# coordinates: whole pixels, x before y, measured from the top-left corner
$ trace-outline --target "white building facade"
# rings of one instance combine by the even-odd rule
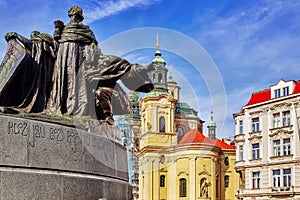
[[[267,89],[259,92],[253,93],[249,101],[242,109],[240,113],[234,114],[235,126],[236,160],[235,169],[240,175],[237,197],[244,200],[289,199],[300,199],[300,144],[299,140],[300,110],[300,81],[285,81],[281,80],[276,84]]]

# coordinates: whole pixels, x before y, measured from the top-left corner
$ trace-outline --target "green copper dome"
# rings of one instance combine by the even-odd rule
[[[184,102],[177,102],[176,105],[176,114],[180,114],[181,113],[188,117],[188,116],[193,117],[197,117],[197,113],[198,115],[197,111],[194,110],[191,106]]]
[[[166,63],[164,59],[162,58],[161,57],[161,53],[159,49],[157,49],[155,54],[155,58],[151,61],[154,63],[163,63],[165,66]]]
[[[166,95],[168,97],[173,99],[174,98],[171,94],[166,91],[156,91],[154,90],[150,92],[145,95],[144,98],[159,97],[161,95]]]

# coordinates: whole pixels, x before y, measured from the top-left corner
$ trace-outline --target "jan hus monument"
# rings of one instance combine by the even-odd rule
[[[0,199],[57,199],[61,200],[72,199],[89,199],[126,200],[131,199],[131,190],[128,182],[127,159],[126,150],[119,141],[118,130],[114,125],[114,115],[129,113],[130,105],[126,94],[119,82],[130,90],[148,93],[154,88],[148,76],[148,72],[152,69],[131,63],[124,59],[113,55],[105,55],[98,46],[98,42],[92,30],[83,23],[84,18],[82,9],[75,5],[67,12],[71,20],[66,24],[59,20],[54,21],[53,34],[32,31],[31,36],[27,38],[15,32],[9,32],[5,36],[8,45],[6,53],[0,67],[0,195]]]

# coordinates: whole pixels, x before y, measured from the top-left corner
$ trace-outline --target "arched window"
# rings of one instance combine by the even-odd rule
[[[186,197],[187,195],[187,183],[185,178],[181,178],[179,181],[179,197]]]
[[[178,136],[177,134],[178,139],[178,143],[184,134],[184,131],[182,127],[178,127],[177,130],[177,132]]]
[[[160,72],[158,75],[158,83],[162,83],[162,74]]]
[[[162,115],[159,119],[159,132],[165,132],[165,119]]]
[[[160,178],[160,187],[165,187],[165,175],[161,175]]]
[[[152,79],[154,80],[152,80],[154,84],[156,80],[155,75],[157,74],[153,73],[152,77],[154,77]]]
[[[224,178],[225,184],[225,188],[228,188],[229,186],[229,176],[227,174]]]

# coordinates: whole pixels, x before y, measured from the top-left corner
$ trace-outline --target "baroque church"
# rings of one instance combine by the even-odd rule
[[[168,71],[165,60],[163,59],[157,41],[155,57],[150,64],[155,69],[150,72],[150,77],[154,85],[154,90],[144,96],[140,100],[136,93],[132,93],[128,96],[131,102],[132,110],[127,119],[132,128],[133,152],[131,156],[131,161],[134,171],[130,176],[132,182],[134,199],[147,200],[179,200],[210,199],[215,200],[236,199],[237,186],[236,185],[238,177],[234,169],[235,157],[235,147],[233,143],[229,144],[222,140],[216,138],[216,124],[213,119],[213,113],[211,113],[211,118],[207,126],[208,130],[208,136],[203,135],[203,129],[204,121],[199,118],[197,112],[186,103],[181,101],[180,96],[180,87]]]

